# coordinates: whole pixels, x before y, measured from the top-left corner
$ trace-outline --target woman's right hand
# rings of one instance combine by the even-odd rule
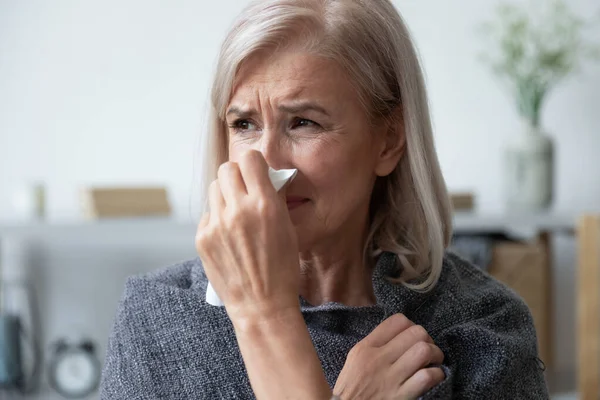
[[[351,349],[334,388],[334,394],[338,396],[343,400],[364,400],[379,399],[384,400],[417,399],[445,379],[445,375],[442,369],[434,366],[442,364],[444,357],[443,353],[435,344],[424,328],[415,324],[402,314],[396,314],[385,320],[370,334]]]

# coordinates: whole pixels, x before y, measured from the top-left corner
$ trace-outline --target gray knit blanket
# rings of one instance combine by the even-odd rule
[[[386,277],[398,276],[399,270],[393,254],[383,252],[374,268],[373,283],[377,305],[363,307],[349,307],[335,302],[313,307],[300,297],[299,305],[329,384],[333,387],[351,348],[390,315],[400,312],[426,329],[445,354],[445,380],[425,395],[422,399],[548,399],[542,364],[538,358],[536,336],[531,315],[526,305],[515,293],[460,257],[448,252],[445,257],[441,279],[435,288],[427,293],[419,293],[389,282]],[[224,308],[211,306],[204,301],[207,282],[200,260],[195,258],[149,274],[129,278],[117,311],[106,354],[101,383],[101,399],[195,399],[255,399],[236,340],[232,324]]]

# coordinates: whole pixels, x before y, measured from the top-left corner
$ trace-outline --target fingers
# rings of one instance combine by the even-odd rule
[[[409,399],[415,399],[419,398],[439,384],[444,381],[445,377],[444,371],[441,368],[435,367],[425,368],[418,371],[404,383],[400,390],[399,397]]]
[[[386,356],[388,356],[391,363],[395,362],[397,360],[410,349],[415,345],[420,342],[430,343],[433,344],[433,340],[422,326],[413,324],[389,341],[386,347]]]
[[[420,370],[431,365],[442,365],[444,358],[444,353],[434,344],[426,342],[418,342],[405,352],[391,367],[393,371],[393,375],[397,377],[402,382],[406,381]]]
[[[239,163],[241,174],[246,185],[247,191],[249,195],[260,194],[264,195],[268,193],[273,194],[275,191],[268,176],[268,166],[262,154],[255,150],[250,150],[242,155]]]
[[[373,347],[382,347],[388,343],[402,332],[414,325],[407,317],[402,314],[395,314],[385,320],[370,333],[363,341],[365,345]]]
[[[195,240],[195,244],[196,250],[202,260],[202,255],[204,251],[203,247],[204,243],[203,237],[205,232],[204,231],[209,223],[210,217],[210,213],[205,213],[202,217],[199,223],[197,228]]]
[[[232,204],[238,201],[243,196],[247,194],[246,187],[238,164],[234,162],[226,162],[219,167],[218,174],[219,185],[226,204]]]
[[[217,179],[210,184],[209,189],[209,200],[210,214],[210,218],[209,222],[213,223],[217,221],[223,210],[225,206],[225,201],[222,194],[219,182]]]
[[[207,226],[210,219],[210,212],[209,214],[208,212],[204,214],[200,220],[198,226],[198,231],[201,231]]]

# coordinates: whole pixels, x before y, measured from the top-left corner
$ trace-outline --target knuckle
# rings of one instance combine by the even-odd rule
[[[226,208],[222,217],[222,222],[226,228],[233,228],[237,226],[246,219],[242,218],[243,212],[242,208],[234,204],[231,204]]]
[[[429,335],[425,328],[423,326],[419,325],[414,325],[409,328],[410,330],[411,335],[418,340],[421,341],[425,342],[425,341],[429,340]]]
[[[195,237],[195,247],[197,252],[202,253],[206,247],[207,238],[207,234],[206,230],[203,230],[199,232],[198,231]]]
[[[403,314],[395,314],[390,317],[391,321],[391,324],[398,333],[402,332],[407,329],[414,325],[411,320],[410,320]]]
[[[430,387],[440,383],[443,379],[444,373],[438,368],[425,368],[427,369],[422,369],[418,371],[414,376],[418,383],[420,385],[424,387]]]
[[[220,188],[218,180],[213,180],[210,184],[208,190],[209,197],[210,196],[216,195],[220,192]]]
[[[197,232],[199,232],[206,228],[207,224],[208,225],[210,218],[210,213],[206,212],[207,213],[204,213],[198,224],[198,227]]]
[[[210,223],[206,222],[208,223],[202,224],[204,225],[197,228],[195,236],[195,241],[197,244],[206,242],[206,241],[208,237],[208,232],[210,231],[211,227]]]
[[[266,219],[274,216],[275,212],[275,208],[273,204],[262,196],[261,196],[257,199],[256,204],[256,210],[260,217],[264,218]]]
[[[241,159],[243,163],[252,163],[256,162],[260,159],[261,155],[262,154],[258,151],[254,149],[250,149],[241,155]]]
[[[228,175],[236,169],[238,168],[238,165],[234,162],[229,161],[220,165],[218,169],[218,177],[222,178]]]
[[[360,342],[352,348],[348,354],[348,359],[354,361],[359,360],[363,358],[365,353],[365,346]]]
[[[195,241],[194,241],[196,249],[197,250],[199,251],[202,247],[203,241],[203,234],[199,233],[197,233],[195,237]]]
[[[430,344],[426,342],[422,341],[418,342],[413,346],[416,356],[421,359],[429,359],[432,350]]]
[[[261,154],[258,150],[254,149],[250,149],[243,154],[243,155],[247,160],[258,158],[262,155]]]
[[[230,169],[230,162],[226,162],[222,164],[218,167],[218,175],[220,175],[225,172],[229,167]]]
[[[404,314],[399,313],[391,316],[390,318],[394,323],[399,324],[407,323],[408,319]]]
[[[381,329],[389,329],[394,331],[398,333],[404,332],[404,331],[409,328],[414,324],[403,314],[394,314],[385,321],[385,324],[381,324],[386,327]]]

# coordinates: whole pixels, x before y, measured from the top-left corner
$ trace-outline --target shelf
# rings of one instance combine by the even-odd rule
[[[546,231],[572,233],[574,231],[576,223],[576,217],[568,214],[540,213],[487,214],[482,214],[466,212],[457,212],[453,219],[455,231],[485,232],[496,231],[520,231],[525,230]]]
[[[75,235],[81,237],[92,235],[111,235],[115,234],[133,237],[146,237],[149,235],[156,235],[163,232],[170,234],[177,233],[194,234],[196,229],[196,224],[189,220],[178,220],[167,218],[129,218],[125,219],[109,219],[98,221],[81,221],[47,222],[40,221],[30,222],[20,222],[4,223],[0,222],[0,236],[34,237],[61,236],[71,236]]]
[[[0,400],[66,400],[66,398],[60,395],[52,390],[45,387],[39,391],[35,393],[29,394],[22,394],[11,392],[2,391],[0,388]],[[79,399],[82,400],[99,400],[99,394],[96,390],[96,392],[86,397]]]
[[[132,237],[162,236],[166,233],[171,234],[195,234],[197,224],[190,219],[184,220],[179,220],[168,218],[129,218],[127,219],[111,219],[96,221],[35,222],[18,223],[14,222],[0,222],[0,236],[13,236],[44,237],[58,235],[75,235],[82,238],[88,235],[126,235]],[[515,231],[532,230],[536,231],[573,232],[577,220],[574,216],[566,214],[537,213],[527,214],[483,214],[464,212],[455,213],[453,220],[455,232],[473,232],[477,233],[503,231]]]

